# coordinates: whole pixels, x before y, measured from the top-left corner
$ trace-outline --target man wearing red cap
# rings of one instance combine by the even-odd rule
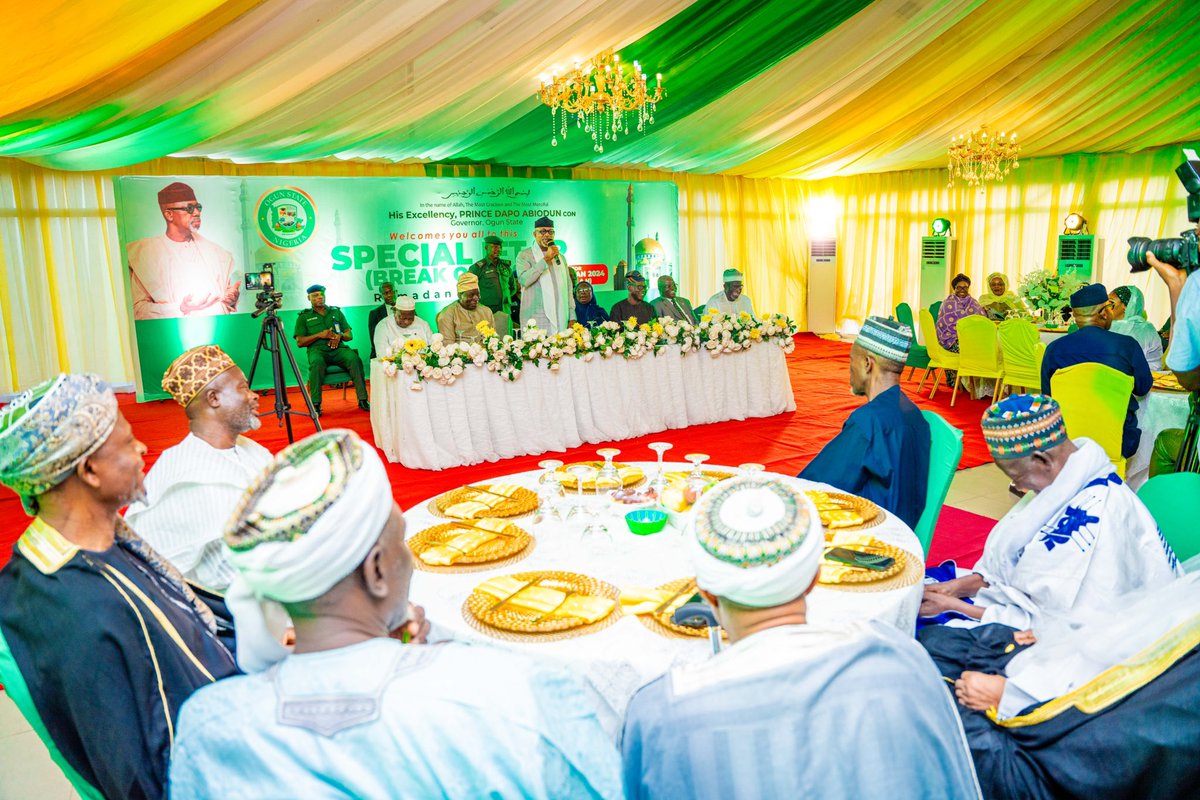
[[[134,241],[127,246],[135,319],[175,318],[189,316],[210,316],[236,312],[239,292],[231,253],[199,234],[202,207],[190,185],[175,181],[158,192],[159,207],[166,224],[165,234]]]

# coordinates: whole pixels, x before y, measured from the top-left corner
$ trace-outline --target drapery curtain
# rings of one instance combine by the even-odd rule
[[[579,168],[572,171],[459,165],[334,162],[243,164],[197,159],[162,159],[103,173],[59,172],[0,158],[0,395],[14,392],[63,370],[96,372],[114,383],[131,383],[134,372],[128,330],[129,300],[124,293],[111,176],[121,174],[353,176],[493,175],[614,180],[671,180],[679,189],[681,294],[701,303],[719,288],[721,270],[732,265],[746,273],[746,290],[759,310],[787,312],[804,327],[809,241],[836,237],[839,253],[837,319],[842,329],[853,330],[869,314],[889,315],[899,301],[915,302],[919,289],[919,242],[934,217],[951,218],[957,246],[957,269],[972,277],[977,295],[988,272],[1004,271],[1013,287],[1023,272],[1053,265],[1063,218],[1071,211],[1081,211],[1098,237],[1102,259],[1098,277],[1110,287],[1130,282],[1145,291],[1150,321],[1160,325],[1169,311],[1165,291],[1153,273],[1130,276],[1124,258],[1128,235],[1174,236],[1187,227],[1184,194],[1172,170],[1183,159],[1177,147],[1129,155],[1086,155],[1024,161],[1005,183],[983,192],[947,188],[945,170],[919,170],[808,181],[618,169]]]

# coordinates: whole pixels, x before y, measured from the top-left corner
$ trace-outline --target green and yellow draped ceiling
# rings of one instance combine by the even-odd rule
[[[1019,131],[1026,157],[1079,153],[1128,152],[1200,138],[1200,2],[1189,0],[700,0],[448,0],[190,0],[184,3],[42,1],[8,5],[0,54],[0,153],[59,170],[107,170],[172,154],[250,162],[337,159],[645,168],[762,177],[821,178],[939,166],[951,135],[985,124]],[[663,75],[668,94],[647,134],[626,136],[597,155],[582,129],[550,147],[550,112],[533,97],[538,77],[609,48]]]

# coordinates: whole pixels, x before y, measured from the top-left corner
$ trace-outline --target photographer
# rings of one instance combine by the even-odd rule
[[[325,286],[313,285],[306,290],[312,307],[301,312],[297,318],[293,334],[298,346],[308,350],[308,387],[313,405],[317,413],[321,414],[322,387],[327,366],[332,364],[341,367],[351,376],[355,388],[359,409],[366,411],[370,410],[361,361],[355,349],[340,346],[342,342],[352,340],[352,331],[341,309],[325,305]]]

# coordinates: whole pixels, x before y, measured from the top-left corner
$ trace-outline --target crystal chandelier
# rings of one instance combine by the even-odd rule
[[[575,124],[592,135],[594,152],[604,152],[603,141],[615,141],[620,133],[628,133],[632,127],[643,132],[647,124],[653,124],[656,105],[664,95],[661,74],[656,75],[656,87],[651,91],[648,87],[648,77],[636,60],[631,71],[626,68],[612,50],[606,50],[586,65],[576,64],[574,69],[565,75],[552,74],[549,82],[542,80],[538,95],[541,102],[552,109],[552,146],[557,146],[559,137],[566,138],[570,114],[575,116]]]
[[[1016,141],[1016,133],[1000,132],[998,136],[990,136],[985,125],[978,130],[952,138],[949,147],[949,187],[953,187],[956,178],[965,182],[972,187],[978,186],[982,190],[987,182],[1000,182],[1014,169],[1019,168],[1020,147]]]

